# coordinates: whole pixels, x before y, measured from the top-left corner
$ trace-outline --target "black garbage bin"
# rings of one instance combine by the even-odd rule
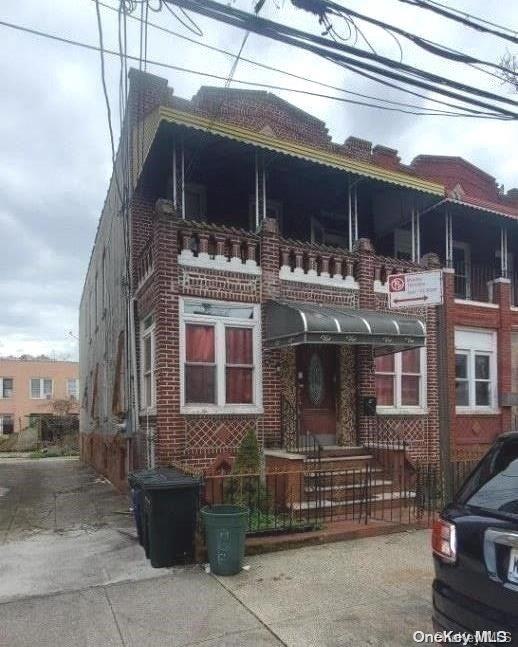
[[[141,490],[141,512],[143,544],[152,566],[157,568],[192,562],[194,557],[195,532],[201,482],[199,478],[184,474],[175,469],[165,468],[158,468],[153,470],[148,470],[139,477],[139,473],[135,475],[140,482]]]
[[[133,511],[138,540],[140,545],[144,546],[143,523],[142,496],[142,489],[141,482],[135,473],[128,474],[128,481],[130,487]]]

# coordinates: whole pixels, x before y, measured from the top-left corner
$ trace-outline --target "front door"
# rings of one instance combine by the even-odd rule
[[[304,345],[297,348],[297,372],[299,412],[299,433],[303,436],[309,433],[314,436],[323,444],[334,444],[336,439],[336,416],[337,362],[338,350],[337,346],[315,345]]]

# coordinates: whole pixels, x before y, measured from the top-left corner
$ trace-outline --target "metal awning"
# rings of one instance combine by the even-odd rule
[[[305,344],[370,345],[374,347],[377,355],[393,353],[412,348],[425,346],[426,332],[425,324],[419,319],[389,312],[350,309],[307,303],[280,301],[268,301],[265,305],[265,347],[275,348]]]

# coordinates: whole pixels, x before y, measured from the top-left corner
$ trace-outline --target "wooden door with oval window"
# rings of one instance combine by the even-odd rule
[[[336,440],[336,404],[338,347],[331,345],[305,345],[297,347],[297,372],[299,412],[299,431],[300,435],[312,434],[324,445],[334,444]]]

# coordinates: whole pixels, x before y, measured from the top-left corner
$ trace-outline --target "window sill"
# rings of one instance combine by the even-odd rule
[[[150,408],[144,409],[139,410],[139,415],[140,417],[147,416],[155,416],[156,414],[156,408],[154,407]]]
[[[376,407],[376,414],[379,415],[406,416],[421,416],[428,415],[429,411],[428,409],[420,407],[403,407],[399,408],[393,407]]]
[[[484,415],[493,416],[502,414],[500,409],[494,409],[470,407],[456,407],[456,415],[470,415],[468,416],[477,415]]]
[[[222,415],[257,414],[255,415],[263,414],[264,411],[262,406],[252,405],[227,405],[222,407],[206,405],[185,405],[180,408],[180,413],[186,415]]]

